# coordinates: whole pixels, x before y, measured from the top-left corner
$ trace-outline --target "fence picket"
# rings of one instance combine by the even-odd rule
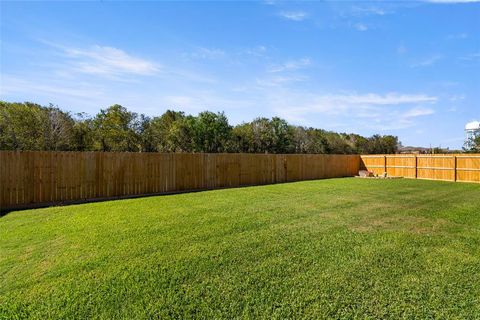
[[[197,190],[267,184],[282,182],[333,177],[353,176],[358,172],[360,156],[338,155],[286,155],[262,154],[162,154],[79,152],[30,152],[0,151],[0,209],[39,205],[49,203],[59,203],[67,201],[84,201],[100,198],[174,192],[185,190]],[[459,161],[459,168],[463,168],[463,162]]]

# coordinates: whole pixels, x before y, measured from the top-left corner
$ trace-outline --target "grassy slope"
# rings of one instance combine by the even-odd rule
[[[359,179],[332,179],[296,183],[117,201],[14,212],[0,219],[0,316],[71,318],[92,317],[104,318],[229,317],[309,317],[398,317],[480,318],[480,185],[407,180],[376,181]]]

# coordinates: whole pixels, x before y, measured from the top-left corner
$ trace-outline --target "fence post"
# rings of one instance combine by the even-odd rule
[[[418,159],[417,155],[413,156],[415,157],[415,179],[418,179]]]
[[[384,172],[387,173],[387,157],[385,154],[384,159]]]
[[[453,181],[456,182],[457,180],[457,156],[453,156],[454,158],[454,177]]]

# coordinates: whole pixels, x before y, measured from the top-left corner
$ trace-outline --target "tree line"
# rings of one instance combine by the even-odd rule
[[[340,133],[314,128],[290,125],[286,120],[276,117],[270,118],[259,118],[234,126],[230,125],[224,113],[202,112],[196,116],[188,115],[183,112],[168,110],[160,116],[150,117],[130,111],[118,104],[108,107],[92,117],[83,113],[73,114],[52,105],[44,106],[33,103],[13,103],[0,101],[0,150],[82,151],[155,152],[204,152],[208,153],[229,152],[254,153],[297,153],[320,154],[372,154],[395,153],[400,145],[398,137],[389,135],[375,135],[367,137],[351,133]]]

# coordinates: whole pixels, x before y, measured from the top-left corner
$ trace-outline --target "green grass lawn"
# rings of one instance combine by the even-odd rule
[[[370,180],[347,178],[314,181],[105,202],[13,212],[0,218],[0,318],[127,318],[355,318],[480,318],[480,185],[416,180]]]

